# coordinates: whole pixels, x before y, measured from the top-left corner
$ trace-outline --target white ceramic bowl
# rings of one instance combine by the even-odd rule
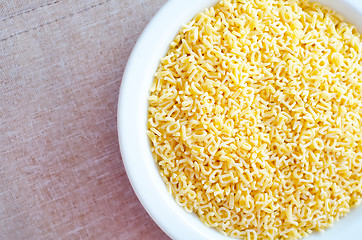
[[[165,185],[160,176],[158,168],[151,155],[150,144],[146,135],[147,123],[147,114],[149,89],[160,59],[166,54],[170,43],[174,38],[182,26],[190,21],[196,13],[217,3],[217,0],[169,0],[148,25],[137,42],[129,59],[123,78],[121,86],[118,107],[118,133],[123,162],[130,181],[139,199],[153,220],[173,239],[201,240],[205,239],[226,240],[231,238],[223,236],[215,230],[204,225],[195,214],[189,214],[176,204],[173,198],[167,191]],[[359,206],[323,234],[313,234],[305,239],[312,240],[320,240],[324,239],[333,240],[343,239],[362,240],[362,206]],[[344,16],[346,21],[355,25],[362,34],[362,0],[318,0],[323,4],[332,8]]]

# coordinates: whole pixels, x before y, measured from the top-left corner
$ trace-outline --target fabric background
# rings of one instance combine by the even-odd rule
[[[169,239],[150,218],[137,199],[126,176],[119,151],[116,121],[116,114],[119,88],[123,72],[129,55],[138,37],[150,19],[167,0],[6,0],[0,2],[0,239]]]

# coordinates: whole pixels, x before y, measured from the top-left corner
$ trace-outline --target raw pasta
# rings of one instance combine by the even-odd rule
[[[229,236],[242,239],[297,239],[330,226],[361,202],[362,190],[362,41],[354,26],[344,23],[342,17],[330,9],[304,0],[225,0],[199,14],[184,26],[171,44],[168,52],[161,61],[150,90],[149,104],[148,135],[154,157],[160,168],[160,173],[169,191],[174,197],[176,202],[188,212],[195,212],[204,223]]]

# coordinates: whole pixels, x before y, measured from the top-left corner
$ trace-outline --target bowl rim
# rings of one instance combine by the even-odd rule
[[[147,88],[147,94],[151,83],[149,79],[154,76],[146,76],[146,72],[155,72],[160,58],[166,54],[169,44],[174,38],[183,23],[187,23],[194,15],[202,10],[219,2],[219,0],[169,0],[157,13],[148,24],[137,41],[129,57],[123,76],[119,92],[119,96],[117,112],[117,127],[119,143],[123,163],[129,180],[139,200],[145,209],[154,221],[167,235],[173,239],[232,239],[221,234],[205,225],[195,216],[191,217],[186,215],[184,209],[178,206],[171,195],[166,191],[166,187],[156,169],[154,161],[143,162],[140,158],[146,157],[148,161],[152,156],[149,149],[149,142],[143,128],[136,128],[142,126],[142,122],[139,118],[141,113],[136,109],[145,106],[144,98],[142,103],[138,103],[136,91],[141,88],[143,94]],[[337,4],[341,4],[349,8],[349,12],[355,9],[358,14],[360,19],[362,19],[362,3],[357,0],[333,0]],[[150,66],[144,55],[149,56],[157,51],[158,62]],[[178,28],[174,27],[168,32],[160,29],[170,29],[166,26],[170,23],[164,21],[170,18],[177,18],[169,21],[173,24],[178,21]],[[183,15],[176,15],[181,9],[186,11],[184,5],[190,6],[190,4],[196,6]],[[148,78],[147,84],[142,85],[143,81],[142,77]],[[360,206],[358,216],[362,216],[362,206]],[[362,34],[362,22],[358,28]],[[314,239],[313,235],[307,238],[311,240]],[[155,179],[155,171],[159,178]],[[319,0],[323,3],[329,0]],[[346,236],[346,233],[337,236]],[[146,69],[140,70],[140,66]],[[144,137],[140,138],[143,133]]]

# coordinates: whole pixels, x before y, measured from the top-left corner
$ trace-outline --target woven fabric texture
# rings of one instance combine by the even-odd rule
[[[0,3],[0,239],[161,239],[169,239],[150,218],[137,199],[126,176],[118,146],[116,119],[118,95],[122,76],[128,57],[138,37],[148,22],[166,0],[19,0],[5,0]]]

